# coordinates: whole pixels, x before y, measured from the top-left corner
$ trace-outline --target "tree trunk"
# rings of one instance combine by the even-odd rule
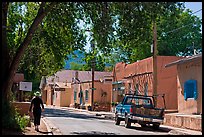
[[[1,88],[3,95],[7,100],[8,98],[8,94],[10,91],[13,83],[13,79],[20,62],[20,60],[25,52],[26,49],[30,43],[32,39],[32,37],[39,24],[41,23],[43,19],[47,14],[53,6],[56,3],[52,3],[45,9],[44,9],[46,5],[45,2],[42,2],[38,11],[37,15],[34,20],[28,31],[28,32],[25,38],[21,44],[20,45],[16,52],[16,54],[13,59],[11,65],[10,64],[7,74],[6,72],[3,78],[3,86]],[[6,45],[5,47],[7,47],[7,43],[8,42],[4,43],[3,42],[1,43]],[[4,56],[3,59],[5,58]],[[6,35],[5,36],[6,38]]]
[[[2,43],[1,50],[2,48],[1,53],[1,89],[3,89],[3,85],[5,81],[5,79],[8,73],[10,61],[8,48],[7,45],[7,36],[6,38],[7,34],[7,17],[9,2],[2,2]],[[5,98],[3,97],[7,96],[4,90],[0,91],[2,92],[2,97]]]

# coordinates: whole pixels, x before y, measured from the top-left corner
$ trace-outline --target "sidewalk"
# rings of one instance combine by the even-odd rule
[[[48,135],[52,132],[48,131],[46,122],[45,122],[43,118],[41,118],[40,126],[39,127],[39,131],[37,131],[39,132],[35,131],[34,126],[34,124],[35,123],[31,122],[31,126],[30,127],[26,127],[23,133],[23,135]]]
[[[94,116],[95,116],[100,119],[105,119],[114,120],[114,115],[116,115],[112,112],[98,111],[89,111],[84,109],[80,109],[68,107],[59,107],[55,106],[55,107],[52,106],[51,107],[56,108],[65,110],[69,110],[82,112],[86,112],[93,115]],[[191,130],[187,129],[179,128],[166,125],[160,125],[160,128],[165,131],[166,131],[171,135],[202,135],[202,132],[198,131]],[[45,117],[44,120],[48,128],[47,127],[48,131],[48,132],[52,132],[53,135],[62,135],[60,131],[48,120]],[[48,107],[49,107],[51,106],[47,106]]]

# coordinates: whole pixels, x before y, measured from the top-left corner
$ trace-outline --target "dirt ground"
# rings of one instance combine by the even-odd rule
[[[24,131],[22,132],[20,132],[12,130],[6,129],[2,129],[2,135],[47,135],[48,133],[47,128],[45,124],[41,118],[41,122],[40,124],[38,133],[37,131],[35,131],[33,122],[31,122],[31,126],[30,127],[26,127]]]

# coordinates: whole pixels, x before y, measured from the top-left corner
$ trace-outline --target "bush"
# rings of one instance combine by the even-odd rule
[[[16,110],[10,103],[9,101],[4,101],[6,100],[2,99],[2,128],[12,129],[19,130],[24,130],[24,128],[28,125],[29,121],[29,119],[24,116],[20,116],[20,115]]]
[[[24,130],[29,123],[29,118],[28,118],[24,115],[25,116],[21,116],[17,111],[15,115],[15,121],[16,119],[17,123],[22,131],[23,130]]]

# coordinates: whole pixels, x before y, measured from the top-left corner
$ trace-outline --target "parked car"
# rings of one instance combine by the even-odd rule
[[[125,121],[125,127],[127,128],[131,126],[131,123],[137,123],[144,127],[151,124],[152,126],[153,124],[153,128],[158,129],[161,123],[162,125],[164,118],[164,112],[165,106],[164,104],[164,108],[156,108],[155,105],[155,96],[148,96],[138,95],[126,94],[123,99],[123,101],[116,106],[115,117],[115,124],[118,125],[119,125],[121,121]],[[165,105],[165,101],[163,96],[164,103]]]

